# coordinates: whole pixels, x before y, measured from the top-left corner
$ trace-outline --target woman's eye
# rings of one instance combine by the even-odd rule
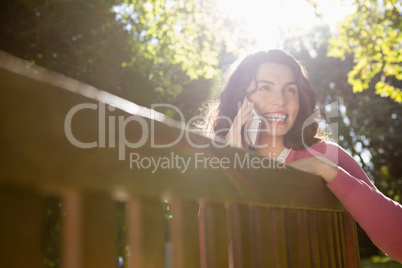
[[[292,88],[289,88],[285,90],[285,92],[294,93],[296,92],[296,89]]]
[[[259,89],[262,90],[270,90],[270,87],[268,86],[263,86]]]

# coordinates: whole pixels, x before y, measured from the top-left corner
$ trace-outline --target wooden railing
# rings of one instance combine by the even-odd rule
[[[177,124],[159,114],[59,74],[37,67],[28,66],[21,60],[1,51],[0,56],[1,169],[0,174],[0,267],[16,268],[25,267],[44,267],[43,236],[46,198],[53,195],[61,198],[62,209],[61,268],[116,267],[116,200],[125,203],[126,234],[128,267],[342,267],[359,267],[359,262],[355,223],[349,214],[325,186],[322,179],[290,168],[257,169],[227,165],[219,168],[192,165],[185,171],[177,167],[158,168],[153,174],[151,168],[133,166],[130,154],[151,158],[178,156],[194,160],[197,154],[203,159],[211,157],[233,163],[239,159],[261,157],[235,148],[217,148],[211,140],[188,131],[174,146],[155,148],[152,141],[159,145],[173,143],[184,132]],[[71,133],[75,140],[96,147],[84,149],[73,145],[66,134],[70,121],[66,119],[73,108],[81,104],[90,104],[70,115]],[[169,201],[169,210],[172,216],[168,231],[170,239],[166,242],[166,225],[161,203]],[[127,144],[140,142],[145,129],[140,121],[151,127],[143,145],[135,149],[121,144],[122,136]],[[127,118],[134,119],[121,128],[117,125]],[[196,149],[194,144],[203,145],[208,148]]]

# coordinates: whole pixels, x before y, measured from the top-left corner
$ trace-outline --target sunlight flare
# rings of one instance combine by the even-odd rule
[[[323,0],[316,1],[319,5],[317,11],[323,14],[319,19],[315,14],[314,6],[306,0],[292,0],[272,1],[248,0],[246,5],[244,1],[234,0],[220,0],[219,7],[233,19],[240,21],[244,27],[256,40],[255,48],[269,48],[280,47],[281,40],[287,37],[298,35],[308,32],[311,28],[318,25],[327,24],[333,29],[335,29],[335,24],[343,19],[346,14],[352,12],[353,8],[350,0],[339,1]]]

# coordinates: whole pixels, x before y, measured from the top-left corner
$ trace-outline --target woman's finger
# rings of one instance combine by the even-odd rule
[[[253,118],[254,114],[250,112],[251,113],[249,113],[244,117],[241,119],[241,126],[243,126],[246,122],[252,118]]]
[[[254,103],[250,103],[242,112],[243,115],[247,115],[248,113],[252,113],[251,112],[254,108],[255,107]]]
[[[243,123],[240,125],[243,125],[245,123],[244,118],[249,118],[250,113],[252,116],[252,111],[254,108],[254,103],[252,103],[248,104],[247,100],[245,100],[246,106],[244,106],[242,105],[241,111],[240,109],[236,117],[241,119],[239,120]]]
[[[245,98],[230,128],[228,133],[225,138],[229,142],[233,145],[235,146],[242,147],[242,141],[241,130],[243,125],[249,120],[253,117],[252,109],[254,108],[254,103],[249,103],[249,101]]]

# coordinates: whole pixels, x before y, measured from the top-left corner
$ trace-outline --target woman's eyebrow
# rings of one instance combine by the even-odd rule
[[[271,81],[267,80],[260,80],[256,82],[258,83],[257,84],[263,83],[273,85],[275,85],[275,83]],[[284,86],[284,87],[292,85],[296,85],[298,84],[294,81],[293,81],[286,83]]]
[[[296,85],[297,87],[297,83],[294,81],[293,81],[286,83],[284,86],[284,87],[292,85]]]
[[[273,85],[275,85],[275,83],[271,81],[265,80],[260,80],[256,82],[258,83],[257,84],[263,83]]]

